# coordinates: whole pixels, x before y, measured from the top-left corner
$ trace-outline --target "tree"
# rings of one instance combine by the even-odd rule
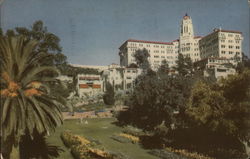
[[[210,84],[200,81],[195,84],[192,90],[191,95],[189,101],[189,105],[186,110],[187,118],[190,122],[188,126],[190,128],[195,128],[196,132],[202,135],[203,140],[207,138],[210,140],[215,141],[210,147],[207,144],[207,151],[213,149],[218,154],[211,154],[216,157],[221,158],[235,158],[239,157],[244,154],[245,149],[243,143],[248,142],[250,138],[250,116],[249,118],[250,112],[250,70],[246,70],[240,74],[234,75],[222,80],[218,83]],[[220,155],[219,149],[225,149],[225,153]],[[237,153],[233,153],[230,149],[234,149]],[[196,147],[202,149],[200,144]],[[206,141],[207,143],[210,141]]]
[[[38,158],[45,159],[49,159],[58,158],[60,154],[59,153],[59,152],[63,152],[64,150],[57,146],[52,145],[47,142],[46,139],[46,134],[44,134],[42,135],[35,131],[34,134],[35,138],[31,138],[28,134],[22,137],[21,143],[20,146],[20,150],[21,158],[25,159]]]
[[[219,125],[212,124],[221,120],[219,119],[224,117],[221,114],[225,112],[225,108],[228,106],[226,100],[223,95],[223,91],[214,90],[207,84],[201,81],[198,81],[194,86],[192,90],[188,105],[190,106],[186,109],[186,113],[190,116],[189,117],[197,122],[196,125],[205,125],[212,130],[217,128],[215,127]]]
[[[60,40],[59,37],[52,33],[47,31],[47,29],[44,25],[42,21],[37,21],[32,25],[31,29],[30,29],[23,27],[16,27],[15,30],[7,30],[7,31],[6,35],[9,36],[22,35],[26,37],[28,41],[29,40],[35,40],[39,42],[39,43],[36,48],[35,52],[39,53],[43,52],[44,54],[48,54],[48,56],[43,58],[46,58],[46,60],[43,60],[44,63],[48,65],[59,65],[66,64],[67,57],[63,54],[60,52],[62,52],[62,48],[59,44]]]
[[[158,70],[159,73],[167,73],[168,75],[169,71],[170,71],[169,66],[166,60],[164,59],[161,64],[161,65]]]
[[[131,124],[138,127],[148,131],[156,132],[156,128],[162,125],[167,129],[171,129],[171,125],[176,121],[174,114],[175,111],[179,111],[186,103],[186,99],[187,93],[190,89],[188,84],[189,80],[184,78],[180,76],[171,76],[165,73],[159,72],[161,69],[156,72],[149,70],[144,74],[138,77],[135,87],[130,97],[128,105],[129,106],[128,111],[122,112],[118,115],[118,119],[121,124]]]
[[[113,86],[108,82],[106,84],[106,90],[104,95],[103,96],[104,103],[108,105],[114,105],[115,101],[115,95]]]
[[[145,71],[146,70],[150,68],[150,64],[149,63],[148,58],[150,55],[147,49],[143,48],[145,49],[140,50],[142,49],[137,50],[134,55],[137,65]]]
[[[250,69],[250,59],[248,57],[248,55],[247,57],[244,53],[242,56],[243,56],[242,59],[242,61],[237,63],[236,70],[237,72],[242,73],[246,67],[247,68]]]
[[[137,64],[133,63],[132,63],[127,67],[130,68],[138,68]]]
[[[59,75],[59,71],[53,66],[48,66],[44,65],[43,61],[47,54],[38,51],[39,41],[28,39],[24,36],[6,36],[4,37],[0,37],[0,44],[1,76],[0,80],[1,80],[1,123],[2,130],[1,139],[5,142],[12,143],[11,147],[14,146],[13,150],[18,149],[20,140],[23,135],[29,135],[34,138],[34,131],[36,131],[40,134],[45,133],[47,134],[55,129],[55,127],[62,124],[62,117],[60,111],[60,104],[49,91],[48,83],[56,82],[55,75]]]
[[[237,137],[238,138],[242,141],[249,141],[250,139],[250,81],[250,69],[245,69],[241,74],[230,76],[226,79],[222,80],[220,84],[221,84],[220,89],[224,90],[223,91],[223,95],[227,100],[231,107],[230,106],[229,111],[227,114],[227,119],[229,119],[234,122],[236,128],[232,135]]]
[[[192,75],[193,71],[193,64],[191,58],[187,56],[182,55],[184,54],[179,54],[178,58],[177,62],[176,60],[177,65],[175,69],[177,70],[179,74],[183,76]]]

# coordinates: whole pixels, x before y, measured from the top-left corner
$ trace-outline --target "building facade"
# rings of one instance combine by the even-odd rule
[[[241,60],[242,58],[242,45],[243,37],[241,32],[235,31],[218,29],[214,29],[214,31],[208,35],[202,38],[199,42],[200,49],[200,53],[201,59],[203,59],[211,57],[218,57],[228,59],[233,59],[237,60],[237,59]]]
[[[117,65],[112,64],[112,65],[107,66],[110,67],[106,70],[105,71],[103,75],[105,79],[105,82],[109,82],[113,87],[116,90],[125,90],[132,89],[134,86],[135,79],[141,74],[142,70],[138,68],[126,67],[124,67]]]
[[[194,31],[191,17],[186,14],[183,18],[181,22],[180,33],[180,38],[171,42],[162,42],[152,41],[138,40],[130,39],[124,42],[119,49],[120,61],[120,65],[126,67],[133,63],[136,63],[134,56],[134,54],[137,50],[142,49],[147,49],[150,55],[149,60],[150,65],[153,70],[157,70],[161,64],[162,61],[165,60],[167,61],[170,67],[172,67],[176,66],[176,61],[178,58],[179,53],[183,54],[185,56],[189,56],[193,62],[199,61],[201,59],[199,49],[199,40],[203,37],[199,36],[194,36]]]
[[[100,93],[104,91],[104,87],[103,80],[101,76],[102,75],[85,74],[78,74],[77,77],[77,92],[80,97],[87,96],[91,96]]]
[[[137,50],[147,49],[149,55],[148,60],[152,69],[157,71],[163,60],[166,60],[170,68],[176,66],[176,62],[178,59],[179,54],[190,57],[194,64],[195,70],[202,70],[205,76],[213,76],[216,78],[221,78],[236,72],[234,68],[242,59],[242,47],[243,37],[241,32],[237,31],[217,29],[213,30],[213,32],[203,37],[194,35],[194,29],[191,17],[186,14],[182,19],[180,27],[180,35],[178,39],[170,42],[149,41],[143,40],[128,39],[119,47],[120,65],[114,64],[106,66],[71,65],[75,67],[90,68],[98,69],[101,75],[95,75],[79,74],[77,77],[77,88],[79,96],[85,93],[92,94],[105,91],[105,85],[108,81],[113,86],[114,90],[126,90],[133,89],[135,84],[135,80],[142,72],[141,68],[135,68],[136,61],[134,55]]]
[[[190,57],[194,63],[195,67],[204,68],[203,72],[209,69],[212,69],[219,74],[221,70],[227,71],[221,73],[224,77],[227,73],[231,74],[236,72],[232,70],[235,65],[242,60],[242,46],[243,38],[242,33],[238,31],[228,30],[216,29],[211,33],[203,37],[194,35],[194,29],[191,17],[186,14],[182,19],[180,27],[180,34],[179,39],[175,40],[171,42],[160,42],[152,41],[136,40],[130,39],[124,42],[119,49],[120,61],[120,66],[127,67],[133,63],[136,63],[134,56],[135,52],[140,49],[147,49],[150,55],[148,59],[151,67],[153,70],[157,70],[161,64],[163,60],[167,61],[170,67],[176,66],[176,62],[179,54]],[[227,68],[224,68],[224,64],[228,64],[231,63],[231,68],[229,69],[227,65]],[[216,75],[217,78],[221,75]]]
[[[181,24],[180,31],[179,48],[180,49],[179,53],[184,54],[182,55],[190,57],[193,62],[199,61],[201,59],[200,57],[199,44],[199,40],[203,37],[199,36],[194,36],[194,30],[191,17],[186,14],[183,18]]]
[[[218,80],[219,79],[227,77],[228,75],[232,75],[236,73],[235,67],[237,63],[234,59],[228,59],[221,57],[208,57],[194,63],[194,67],[197,71],[198,70],[202,71],[204,76],[207,77],[209,76],[214,78]]]
[[[150,57],[149,56],[148,60],[152,69],[156,70],[160,65],[163,60],[166,60],[169,64],[171,66],[175,65],[176,58],[178,57],[178,51],[175,50],[179,48],[175,48],[176,43],[175,41],[175,45],[171,42],[172,43],[167,42],[147,41],[141,40],[129,39],[123,43],[119,49],[120,61],[120,65],[126,67],[130,66],[132,64],[136,64],[136,59],[135,61],[134,55],[137,50],[141,50],[145,48],[149,53]]]

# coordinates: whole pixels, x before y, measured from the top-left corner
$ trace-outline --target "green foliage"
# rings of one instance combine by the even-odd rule
[[[181,54],[179,54],[178,59],[176,62],[177,63],[177,67],[175,68],[178,72],[179,74],[183,76],[192,75],[193,73],[193,64],[191,58],[187,56],[185,56]]]
[[[58,158],[60,154],[58,154],[64,151],[64,150],[57,146],[52,145],[45,140],[47,139],[45,134],[38,134],[36,131],[34,135],[36,137],[32,138],[27,134],[26,135],[22,137],[22,139],[20,143],[20,154],[21,159],[31,159],[36,158],[49,159]]]
[[[53,97],[47,84],[52,83],[56,81],[55,76],[51,76],[50,73],[58,76],[59,72],[55,67],[42,65],[42,61],[46,55],[42,53],[38,53],[35,51],[40,42],[33,40],[29,40],[23,36],[14,36],[8,37],[0,37],[1,76],[1,122],[2,132],[1,136],[3,141],[6,141],[9,136],[14,136],[10,139],[15,141],[13,143],[18,144],[21,136],[27,133],[33,137],[33,132],[36,131],[40,134],[45,132],[47,133],[55,129],[55,127],[62,124],[62,117],[59,109],[60,103]]]
[[[74,67],[70,65],[66,64],[62,64],[64,65],[60,65],[56,67],[61,71],[63,75],[72,76],[76,76],[78,74],[93,74],[98,75],[101,73],[96,69],[88,68]]]
[[[118,120],[122,123],[127,124],[131,124],[143,129],[148,130],[155,130],[159,125],[163,125],[169,129],[171,128],[171,124],[175,122],[176,119],[174,115],[174,111],[181,111],[186,104],[187,96],[189,95],[190,87],[192,85],[186,85],[191,82],[189,79],[181,76],[170,76],[165,73],[157,72],[150,70],[145,74],[138,77],[136,85],[130,97],[129,107],[128,111],[122,112],[118,116]]]
[[[243,53],[242,61],[237,64],[236,69],[237,72],[242,73],[244,70],[245,69],[247,68],[250,69],[250,59],[247,57],[249,56],[247,56],[244,54]]]
[[[64,132],[61,134],[61,138],[66,146],[70,148],[71,150],[72,155],[77,159],[91,159],[95,158],[102,159],[122,159],[122,156],[105,151],[100,149],[94,148],[94,143],[81,136],[72,134],[73,133],[68,132]]]
[[[145,49],[140,50],[142,49],[137,50],[134,55],[137,65],[144,70],[146,70],[150,68],[150,64],[149,63],[148,58],[150,55],[147,49],[143,48]]]
[[[223,91],[223,95],[227,100],[231,107],[228,107],[229,111],[226,115],[226,119],[229,119],[235,127],[236,127],[234,133],[232,134],[240,139],[240,140],[245,141],[249,141],[250,137],[250,81],[250,71],[249,69],[245,69],[242,73],[237,75],[231,76],[226,79],[221,81],[221,87],[220,87]]]
[[[34,40],[38,41],[38,44],[35,50],[33,50],[37,53],[41,53],[42,52],[47,55],[44,59],[43,62],[48,65],[58,65],[65,64],[67,59],[67,57],[63,54],[61,53],[62,49],[62,48],[59,44],[60,40],[59,37],[52,33],[47,31],[47,29],[44,25],[42,21],[36,21],[32,26],[30,29],[23,27],[17,27],[13,30],[7,30],[6,35],[7,36],[11,37],[12,36],[20,35],[25,36],[27,40]]]
[[[158,70],[159,73],[167,73],[168,74],[170,70],[170,69],[166,60],[164,59],[161,64],[161,65]]]
[[[103,100],[105,104],[110,105],[114,105],[115,101],[115,95],[113,86],[108,82],[106,84],[106,90],[104,95],[103,96]]]
[[[189,101],[189,106],[186,111],[186,112],[189,116],[192,119],[196,121],[195,125],[200,125],[205,126],[203,125],[209,126],[211,130],[216,129],[218,129],[219,124],[218,123],[219,121],[223,119],[223,115],[226,111],[226,107],[228,107],[228,104],[223,96],[223,92],[217,90],[213,90],[209,85],[201,81],[198,81],[193,87]]]
[[[194,121],[196,125],[201,125],[207,127],[212,130],[239,138],[241,140],[245,140],[249,139],[249,129],[248,125],[250,121],[249,115],[250,111],[250,71],[246,69],[242,74],[231,76],[224,80],[220,81],[219,85],[209,85],[202,82],[198,82],[194,87],[192,91],[189,103],[189,108],[187,109],[187,113]]]
[[[138,65],[134,63],[132,63],[127,67],[130,68],[138,68]]]
[[[211,140],[216,140],[216,143],[214,143],[214,148],[209,148],[210,150],[213,149],[214,152],[206,152],[218,157],[218,156],[225,156],[220,158],[231,158],[240,157],[236,155],[244,154],[245,149],[243,143],[249,141],[250,137],[250,125],[250,81],[250,70],[244,70],[241,74],[237,74],[229,77],[218,82],[220,83],[210,84],[199,81],[193,87],[189,101],[189,105],[186,111],[187,119],[191,122],[187,125],[190,129],[203,130],[198,133],[201,134],[206,138],[211,138]],[[229,146],[224,146],[229,142],[233,143]],[[218,151],[222,148],[221,152]],[[224,138],[220,137],[224,135]],[[231,152],[231,156],[229,155]]]

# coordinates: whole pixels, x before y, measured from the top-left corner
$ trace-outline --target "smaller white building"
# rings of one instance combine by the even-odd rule
[[[207,76],[213,77],[217,79],[217,80],[221,80],[220,79],[228,77],[229,75],[233,75],[236,74],[236,70],[234,68],[230,68],[223,66],[215,66],[217,67],[210,68],[205,70],[204,75]]]
[[[73,78],[74,77],[65,75],[61,75],[56,78],[56,79],[60,80],[60,81],[69,83],[73,83]]]
[[[203,75],[206,77],[208,77],[208,76],[216,78],[218,80],[222,78],[226,78],[228,75],[232,75],[236,73],[235,67],[237,63],[235,60],[231,59],[216,57],[209,57],[194,63],[194,66],[196,70],[200,70],[203,71]]]
[[[104,75],[103,75],[107,82],[109,82],[114,88],[114,90],[125,90],[133,88],[134,86],[135,79],[142,73],[142,70],[138,68],[126,67],[120,66],[116,64],[113,64],[109,65],[107,70],[105,70]]]
[[[103,85],[103,81],[101,75],[83,74],[78,74],[77,77],[77,91],[79,96],[81,97],[86,96],[90,96],[95,95],[104,91]]]
[[[123,73],[123,88],[124,90],[133,89],[135,85],[135,81],[138,76],[142,73],[142,69],[136,68],[124,68]]]

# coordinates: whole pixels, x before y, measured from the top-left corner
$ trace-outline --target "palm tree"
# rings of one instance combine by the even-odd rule
[[[49,132],[55,129],[58,125],[62,124],[62,118],[60,110],[60,104],[50,93],[48,84],[56,81],[55,75],[59,75],[59,71],[54,66],[43,66],[43,60],[50,55],[42,52],[37,52],[38,41],[34,40],[30,40],[23,36],[0,36],[0,58],[1,68],[0,81],[1,87],[0,91],[1,99],[0,111],[1,121],[1,139],[6,142],[7,140],[11,139],[12,146],[18,149],[18,144],[20,140],[21,136],[29,134],[31,138],[34,137],[34,131],[36,131],[40,134],[45,133],[49,134]]]

